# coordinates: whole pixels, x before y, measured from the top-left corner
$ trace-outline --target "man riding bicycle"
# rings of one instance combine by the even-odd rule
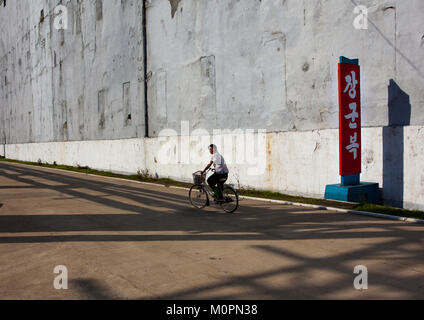
[[[211,160],[203,171],[203,175],[212,165],[214,165],[215,173],[207,179],[207,182],[216,195],[217,193],[217,199],[220,201],[224,200],[221,188],[217,188],[218,183],[222,186],[228,178],[229,171],[222,155],[218,151],[216,145],[212,144],[208,148],[211,155]]]

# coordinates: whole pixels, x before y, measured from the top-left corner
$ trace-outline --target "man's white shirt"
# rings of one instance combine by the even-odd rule
[[[215,152],[211,157],[211,161],[213,161],[215,172],[218,174],[224,174],[229,172],[225,160],[221,154],[217,152]]]

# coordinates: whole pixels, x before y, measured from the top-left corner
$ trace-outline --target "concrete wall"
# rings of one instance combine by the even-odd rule
[[[338,129],[337,64],[340,55],[360,59],[362,88],[363,180],[380,182],[386,203],[424,210],[423,130],[424,126],[424,33],[422,29],[424,2],[420,0],[366,0],[359,2],[369,8],[368,30],[356,30],[353,25],[357,0],[147,0],[149,138],[144,138],[144,93],[141,0],[81,0],[77,1],[15,0],[0,8],[0,143],[6,142],[6,156],[15,159],[86,165],[94,168],[133,173],[142,168],[161,176],[187,180],[205,159],[206,147],[214,130],[222,130],[218,134],[233,140],[235,131],[245,144],[252,139],[248,129],[256,130],[254,152],[236,148],[240,142],[221,144],[230,167],[232,183],[295,194],[323,197],[325,184],[338,182]],[[60,32],[54,28],[53,10],[60,2],[68,8],[68,29]],[[194,137],[205,137],[198,143],[189,140]],[[39,21],[42,8],[46,14],[43,22]],[[188,148],[179,148],[186,137]]]
[[[410,125],[424,125],[424,74],[423,31],[421,26],[424,16],[424,2],[419,0],[379,1],[360,1],[369,7],[369,30],[356,30],[353,26],[355,4],[349,0],[304,1],[294,0],[262,0],[170,1],[179,5],[173,16],[168,0],[154,0],[148,9],[149,67],[153,74],[149,87],[152,101],[161,101],[161,106],[152,114],[151,133],[155,134],[165,126],[177,128],[182,120],[190,120],[193,129],[204,128],[210,131],[215,128],[253,128],[271,131],[305,131],[338,127],[337,61],[340,55],[359,58],[362,69],[362,123],[364,127],[384,126],[388,125],[388,87],[390,79],[394,80],[402,90],[409,95],[412,108]]]
[[[16,0],[7,2],[6,7],[0,6],[0,51],[1,89],[0,93],[1,113],[0,141],[9,143],[115,139],[144,136],[144,102],[142,41],[141,8],[140,1],[132,0],[118,1],[114,0],[103,1]],[[68,12],[68,30],[57,30],[54,26],[54,8],[61,3],[67,6]]]
[[[295,195],[322,197],[324,193],[326,184],[339,182],[338,163],[337,128],[311,131],[268,133],[261,135],[259,133],[234,135],[226,134],[215,136],[176,136],[157,138],[140,138],[115,140],[17,144],[6,145],[6,154],[8,158],[35,162],[39,161],[77,166],[88,166],[92,168],[114,172],[134,174],[139,170],[148,170],[151,175],[158,177],[168,177],[184,181],[191,181],[192,172],[202,169],[208,159],[205,146],[212,142],[216,143],[225,156],[230,171],[229,182],[237,186],[278,191]],[[424,173],[422,169],[424,158],[424,144],[416,141],[424,141],[424,127],[408,126],[401,132],[397,132],[396,144],[402,147],[409,152],[392,154],[384,149],[385,128],[374,127],[362,129],[363,142],[362,149],[362,180],[377,182],[383,187],[383,195],[388,203],[412,209],[424,210]],[[396,161],[396,166],[391,165],[387,168],[387,162]],[[252,141],[252,149],[248,146]],[[3,156],[2,147],[0,152]]]

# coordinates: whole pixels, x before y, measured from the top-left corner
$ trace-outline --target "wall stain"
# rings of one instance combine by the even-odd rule
[[[181,1],[182,0],[169,0],[171,7],[171,15],[172,19],[173,19],[177,10],[178,10],[178,6]]]
[[[266,134],[266,186],[268,189],[272,189],[272,178],[275,173],[273,170],[271,158],[272,140],[272,138],[270,134]]]

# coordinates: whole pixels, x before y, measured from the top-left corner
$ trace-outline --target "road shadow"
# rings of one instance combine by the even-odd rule
[[[334,299],[334,293],[347,291],[350,285],[353,292],[353,269],[357,263],[356,255],[362,259],[370,259],[380,250],[387,251],[386,247],[380,243],[364,249],[322,257],[308,257],[286,248],[269,245],[252,245],[251,247],[279,258],[283,261],[292,261],[291,265],[274,268],[266,271],[237,276],[229,276],[224,280],[208,285],[195,286],[181,290],[177,290],[161,296],[160,299],[169,300],[204,299],[218,300],[233,299],[241,299],[237,294],[221,293],[222,289],[238,288],[244,292],[248,292],[246,299],[255,299],[259,296],[274,300],[301,299]],[[383,294],[386,287],[388,291],[395,290],[398,294],[397,300],[402,294],[404,299],[424,299],[424,289],[422,273],[418,272],[414,275],[405,278],[391,275],[389,282],[387,274],[375,272],[371,269],[368,276],[372,281],[372,286],[379,286]],[[325,281],[325,283],[317,283],[304,276],[311,272],[326,274],[331,274],[335,276],[332,280]],[[381,299],[382,294],[368,294],[364,291],[357,299]],[[283,277],[290,278],[289,284],[278,284],[278,279]],[[402,240],[390,241],[391,245],[396,246],[404,244]],[[266,280],[273,277],[275,284]]]
[[[202,211],[191,206],[185,193],[171,189],[155,187],[151,190],[149,185],[118,184],[109,179],[96,180],[84,175],[79,176],[66,173],[61,173],[30,167],[13,166],[17,174],[10,174],[4,170],[8,165],[0,162],[0,173],[5,177],[21,184],[25,182],[25,192],[30,194],[31,190],[50,190],[55,192],[54,199],[70,200],[80,199],[103,206],[85,213],[70,214],[64,209],[56,209],[56,214],[30,214],[14,215],[0,214],[0,233],[19,233],[66,232],[137,231],[182,231],[189,232],[190,236],[158,235],[156,240],[213,239],[218,240],[239,239],[319,239],[377,237],[385,237],[389,232],[392,236],[401,237],[405,235],[395,222],[382,225],[381,220],[359,216],[328,211],[324,215],[322,209],[317,209],[256,201],[244,202],[237,214],[226,214],[218,206]],[[47,241],[117,241],[155,239],[154,235],[145,236],[127,235],[107,235],[103,236],[88,234],[87,235],[16,237],[17,242],[31,241],[37,239]],[[423,229],[419,228],[406,234],[410,236],[419,236]],[[13,237],[1,237],[0,243],[13,242]],[[388,232],[370,231],[373,227],[382,228]],[[213,233],[226,233],[236,232],[236,235],[213,235]],[[42,182],[30,177],[42,177]],[[336,222],[351,222],[349,225]],[[11,184],[8,189],[16,189]],[[125,213],[113,213],[117,210]],[[1,191],[8,187],[3,185]],[[240,235],[244,232],[249,235]],[[364,229],[361,233],[356,231]]]
[[[240,287],[247,292],[244,298],[267,297],[271,299],[310,298],[325,297],[352,285],[352,271],[358,260],[377,259],[393,264],[393,268],[418,266],[416,275],[396,276],[381,274],[372,274],[373,285],[380,286],[408,298],[424,298],[423,273],[418,270],[423,261],[423,226],[413,225],[358,216],[310,208],[289,206],[281,204],[253,201],[244,201],[238,214],[225,214],[217,207],[202,212],[190,206],[186,194],[178,190],[143,185],[115,183],[112,179],[99,178],[30,167],[0,163],[0,179],[5,178],[0,193],[12,191],[21,192],[22,201],[33,192],[51,191],[52,197],[69,201],[82,201],[96,205],[86,212],[70,213],[59,207],[51,214],[10,214],[0,213],[0,244],[36,243],[182,241],[211,242],[244,241],[244,245],[255,250],[296,262],[292,265],[269,269],[240,276],[231,275],[218,279],[211,284],[187,287],[181,290],[175,290],[158,298],[163,299],[186,299],[197,298],[220,299],[240,299],[235,293],[224,292],[227,288]],[[277,243],[303,242],[313,240],[319,245],[319,240],[352,242],[360,241],[361,245],[342,252],[335,251],[325,256],[316,257],[303,255]],[[112,296],[117,297],[111,288],[107,293],[97,282],[82,282],[77,285],[91,299],[107,299]],[[307,276],[308,269],[341,275],[324,284],[311,284]],[[294,286],[280,283],[270,284],[266,281],[271,277],[283,278],[288,275],[296,281]],[[369,294],[366,298],[379,298]],[[257,241],[269,241],[261,245]],[[363,239],[374,239],[368,243]],[[408,247],[412,244],[419,244],[415,247]]]
[[[83,297],[82,299],[87,300],[110,300],[119,298],[113,292],[112,288],[108,287],[105,283],[100,281],[96,279],[89,278],[87,279],[72,279],[69,283],[69,287],[80,292]]]

